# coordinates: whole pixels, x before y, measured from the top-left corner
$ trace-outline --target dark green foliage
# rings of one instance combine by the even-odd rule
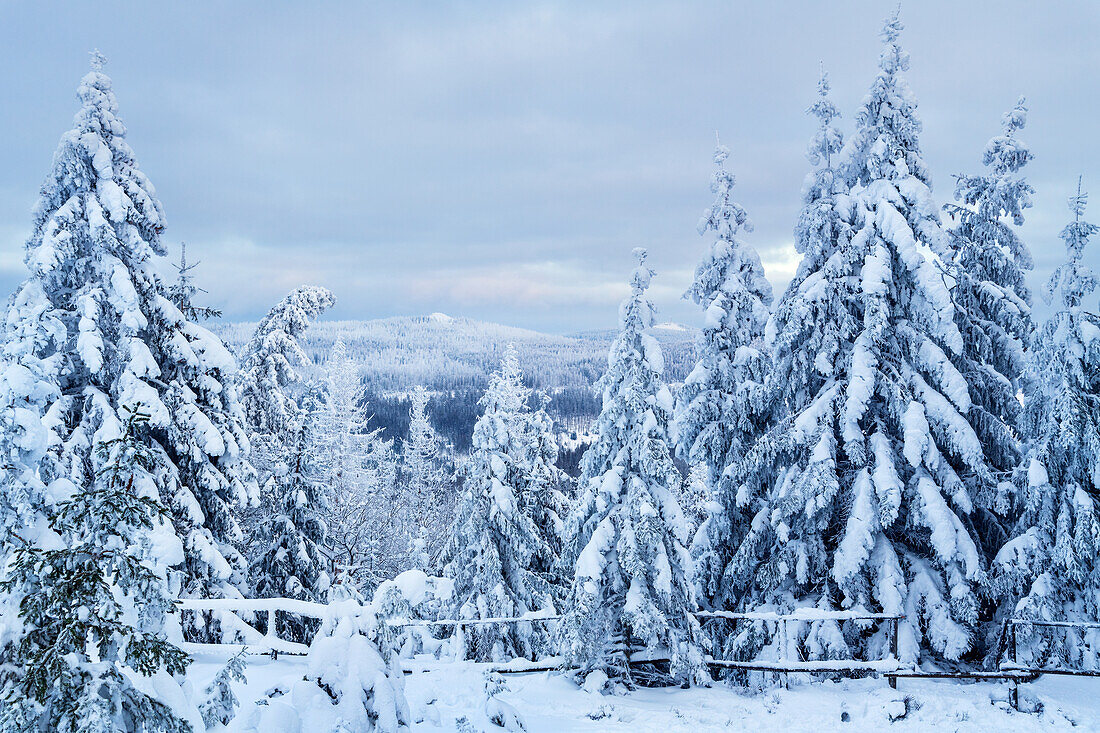
[[[149,533],[167,519],[150,472],[155,464],[154,454],[140,436],[147,417],[131,413],[120,437],[105,440],[96,447],[99,467],[92,485],[55,504],[50,523],[61,550],[28,545],[14,548],[10,576],[0,582],[0,590],[22,596],[18,611],[26,629],[10,656],[14,663],[4,670],[0,731],[108,731],[138,729],[146,731],[190,731],[190,727],[163,703],[139,691],[119,668],[122,664],[147,677],[161,670],[182,675],[191,660],[164,637],[166,614],[173,610],[158,560],[150,550]]]

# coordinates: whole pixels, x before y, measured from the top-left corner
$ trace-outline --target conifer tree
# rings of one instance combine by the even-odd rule
[[[711,512],[718,510],[713,501],[713,495],[707,483],[707,467],[701,463],[690,467],[687,474],[681,483],[677,498],[686,518],[689,528],[689,536],[695,536],[697,530],[704,524]],[[697,564],[696,573],[700,571]]]
[[[292,291],[261,320],[245,349],[240,378],[242,407],[256,448],[256,464],[263,482],[263,503],[249,518],[251,536],[249,579],[255,597],[286,597],[314,600],[322,597],[328,586],[328,577],[318,544],[324,536],[322,493],[318,489],[319,471],[315,454],[318,426],[309,422],[307,413],[316,396],[311,394],[303,372],[312,365],[298,341],[314,319],[336,303],[334,295],[324,287],[306,286]],[[314,625],[304,620],[277,613],[277,627],[293,639],[306,640]]]
[[[400,475],[406,519],[405,524],[408,535],[406,569],[430,570],[442,545],[441,536],[449,514],[448,484],[442,465],[440,454],[442,444],[430,422],[426,410],[429,399],[428,391],[422,386],[417,386],[411,396],[409,430],[401,451]]]
[[[94,55],[92,72],[83,78],[77,91],[81,104],[72,129],[62,136],[37,204],[24,259],[31,273],[11,301],[7,316],[7,352],[20,351],[25,364],[36,359],[56,391],[44,410],[46,426],[56,436],[41,464],[40,477],[47,483],[64,478],[83,491],[95,481],[93,466],[105,423],[122,422],[121,413],[140,409],[149,417],[144,433],[157,463],[153,472],[186,552],[182,567],[172,582],[172,592],[201,597],[238,596],[245,565],[235,546],[241,538],[233,508],[255,498],[256,486],[248,456],[250,449],[233,383],[236,363],[217,337],[188,319],[170,300],[168,290],[154,271],[154,258],[166,254],[160,239],[165,225],[162,207],[127,143],[110,79],[101,71],[103,57]]]
[[[281,445],[294,439],[299,431],[303,408],[302,403],[308,391],[303,373],[310,365],[310,360],[297,341],[315,319],[335,304],[335,297],[328,289],[314,286],[305,286],[292,291],[261,320],[245,349],[240,375],[241,399],[247,424],[253,433],[257,447],[257,462],[268,474],[273,469],[274,455]]]
[[[930,177],[920,155],[916,102],[901,74],[910,61],[897,42],[901,27],[896,14],[885,22],[880,70],[856,118],[856,133],[845,150],[843,177],[833,176],[830,154],[811,180],[799,231],[808,258],[784,296],[769,331],[773,345],[775,400],[790,412],[750,450],[729,475],[746,497],[759,496],[750,530],[726,574],[744,590],[728,593],[748,604],[785,610],[800,606],[905,614],[899,630],[899,652],[906,662],[919,658],[922,649],[953,660],[971,651],[980,617],[976,588],[983,573],[982,559],[968,521],[977,487],[989,487],[993,474],[967,416],[971,406],[966,382],[949,357],[963,350],[949,291],[929,252],[943,259],[950,250],[930,190]],[[884,634],[869,635],[857,624],[815,623],[802,630],[800,654],[823,657],[886,653]],[[748,655],[765,642],[753,628],[732,644]],[[840,177],[840,194],[821,184]],[[824,133],[818,149],[833,149]]]
[[[391,441],[383,439],[381,429],[370,428],[357,366],[348,354],[343,341],[338,338],[329,357],[326,390],[316,418],[317,462],[328,499],[324,518],[326,526],[326,549],[340,580],[371,592],[382,580],[394,577],[400,570],[400,560],[406,548],[400,532],[400,498],[397,494],[396,460]]]
[[[96,478],[54,503],[48,520],[54,542],[17,545],[11,553],[0,591],[19,598],[18,615],[26,631],[6,654],[0,710],[0,731],[48,730],[63,733],[103,733],[134,730],[177,732],[191,731],[191,726],[166,701],[146,691],[152,685],[136,683],[135,677],[158,677],[160,685],[174,684],[171,675],[182,675],[191,660],[167,638],[171,628],[167,616],[174,611],[167,580],[168,566],[183,560],[183,549],[159,500],[159,460],[154,442],[145,437],[147,417],[138,413],[127,415],[125,425],[108,415],[98,428],[96,451],[90,469]]]
[[[204,700],[200,707],[202,718],[208,729],[212,729],[217,725],[227,725],[236,715],[240,702],[233,691],[230,683],[235,682],[246,683],[244,672],[246,665],[244,657],[246,651],[242,649],[238,654],[230,658],[204,690]]]
[[[177,281],[169,288],[169,298],[189,320],[196,321],[217,318],[221,316],[221,311],[210,307],[194,305],[195,294],[207,292],[194,284],[194,278],[192,271],[198,266],[198,262],[188,264],[186,254],[186,243],[180,243],[180,262],[174,265],[177,271]]]
[[[1023,377],[1024,401],[1019,431],[1029,439],[1016,478],[1015,510],[1019,515],[1013,538],[998,552],[992,570],[994,592],[1011,615],[1018,618],[1100,622],[1100,509],[1096,508],[1100,498],[1100,317],[1087,309],[1084,299],[1094,293],[1099,280],[1082,259],[1089,240],[1100,228],[1083,220],[1087,197],[1078,184],[1077,194],[1069,199],[1074,220],[1060,232],[1067,249],[1067,261],[1053,272],[1042,295],[1056,310],[1036,334]],[[1054,634],[1042,634],[1038,627],[1018,628],[1018,654],[1025,663],[1092,669],[1100,667],[1094,630],[1061,628]]]
[[[326,530],[323,517],[327,503],[326,489],[321,483],[322,471],[319,465],[313,414],[306,414],[298,423],[297,431],[289,443],[281,447],[287,457],[276,465],[274,474],[265,489],[265,498],[272,503],[257,527],[261,550],[250,569],[255,598],[287,598],[317,602],[325,600],[330,583],[327,560],[322,552]],[[276,632],[281,638],[307,644],[316,625],[297,616],[277,611],[275,615]]]
[[[727,468],[743,454],[749,444],[764,430],[767,419],[764,385],[767,363],[761,340],[773,294],[756,251],[738,239],[738,232],[753,230],[745,210],[731,198],[735,177],[723,167],[730,151],[719,143],[713,157],[717,167],[711,186],[717,197],[698,224],[699,233],[715,237],[695,273],[695,280],[685,295],[704,310],[704,323],[697,345],[698,360],[679,393],[675,422],[680,458],[690,465],[702,465],[709,491],[717,500],[692,549],[697,560],[698,582],[702,595],[709,599],[719,594],[722,571],[747,529],[736,503],[736,488],[724,478]]]
[[[569,500],[566,494],[570,489],[570,478],[558,465],[559,447],[554,428],[554,423],[546,408],[549,399],[545,394],[537,393],[531,398],[542,403],[528,415],[526,421],[525,480],[521,489],[520,500],[524,512],[534,523],[546,552],[536,554],[532,559],[531,570],[549,585],[557,604],[563,600],[567,591],[562,571],[561,557],[564,538],[564,523],[569,507]]]
[[[560,624],[561,644],[567,663],[579,667],[581,674],[599,672],[630,685],[632,679],[628,661],[629,648],[639,643],[648,649],[668,651],[673,679],[694,682],[706,677],[699,645],[699,628],[691,613],[694,606],[691,559],[683,544],[688,540],[686,524],[675,498],[676,485],[681,479],[672,459],[668,430],[673,405],[670,391],[663,381],[663,356],[658,342],[645,331],[654,324],[653,307],[645,295],[654,273],[645,265],[646,250],[635,249],[638,265],[631,277],[631,293],[620,306],[620,333],[611,346],[607,371],[595,386],[604,404],[596,425],[599,438],[584,454],[579,499],[567,523],[567,561],[574,575],[566,614]]]
[[[330,494],[337,497],[355,492],[363,479],[362,455],[360,449],[369,419],[360,401],[361,393],[360,382],[356,365],[349,357],[343,339],[337,339],[330,355],[322,400],[316,415],[317,440],[320,451],[320,463],[324,468],[326,476],[324,480]]]
[[[552,589],[546,578],[534,571],[536,567],[549,568],[557,562],[524,501],[532,466],[530,431],[529,389],[523,385],[515,348],[509,345],[498,371],[492,373],[487,390],[479,402],[482,412],[474,427],[471,458],[465,468],[464,490],[456,511],[456,516],[441,556],[444,576],[454,579],[454,605],[459,617],[473,619],[513,617],[553,606]],[[516,657],[532,657],[550,648],[543,625],[482,625],[471,628],[466,639],[472,658],[483,661],[500,661]]]
[[[53,314],[42,290],[34,285],[25,287],[13,296],[3,328],[3,338],[0,342],[0,453],[5,459],[0,465],[0,563],[4,556],[4,549],[14,544],[34,543],[42,530],[51,494],[39,473],[39,466],[56,434],[43,423],[44,412],[59,398],[59,389],[54,379],[54,362],[48,357],[41,357],[45,346],[63,339],[64,324]]]
[[[1023,98],[1003,117],[1003,133],[989,140],[982,160],[989,170],[986,175],[956,176],[956,204],[944,207],[959,224],[951,231],[952,257],[950,272],[955,282],[952,294],[955,307],[955,319],[963,339],[963,349],[955,359],[968,385],[972,403],[968,417],[997,476],[1009,476],[1020,458],[1016,429],[1020,408],[1018,395],[1024,362],[1024,348],[1032,333],[1031,296],[1024,274],[1033,267],[1031,253],[1014,228],[1023,224],[1023,210],[1031,206],[1032,187],[1019,174],[1033,156],[1018,134],[1025,124],[1027,110]],[[1001,482],[1000,505],[991,485],[974,496],[977,535],[983,540],[983,551],[990,557],[1007,538],[994,512],[1004,513],[1007,482]]]
[[[712,513],[698,535],[694,549],[700,560],[700,576],[711,582],[700,583],[701,603],[717,610],[790,610],[797,605],[814,605],[814,598],[800,599],[788,575],[809,586],[813,577],[828,582],[828,552],[821,539],[833,520],[835,508],[830,502],[829,485],[821,476],[806,475],[803,511],[774,515],[783,522],[772,525],[772,492],[786,462],[793,461],[789,431],[793,422],[779,411],[785,406],[797,413],[824,387],[833,385],[841,349],[854,338],[855,322],[848,304],[859,299],[851,277],[835,276],[852,256],[844,250],[850,231],[841,214],[848,201],[837,165],[843,139],[834,122],[839,114],[831,99],[828,76],[822,70],[816,101],[808,110],[819,122],[806,154],[813,167],[802,188],[802,206],[795,231],[795,247],[802,256],[800,266],[765,328],[765,343],[773,358],[762,401],[765,432],[755,437],[750,448],[735,456],[724,476],[715,500],[722,510]],[[723,634],[720,651],[725,658],[752,658],[770,641],[771,625],[763,623],[742,624],[737,635]],[[799,630],[808,656],[849,657],[835,624],[826,623]],[[707,535],[717,526],[735,530],[726,542],[705,553]]]

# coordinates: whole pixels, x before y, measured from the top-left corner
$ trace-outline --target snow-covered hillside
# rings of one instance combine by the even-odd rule
[[[487,374],[498,365],[507,343],[515,344],[523,372],[540,389],[589,386],[605,369],[608,347],[616,332],[612,330],[591,331],[569,335],[555,335],[438,313],[425,316],[401,317],[360,321],[323,321],[314,325],[299,341],[315,363],[325,363],[336,339],[343,339],[350,356],[361,365],[362,374],[370,388],[376,391],[405,390],[416,383],[440,390],[484,385]],[[664,349],[667,380],[674,382],[684,379],[694,356],[694,329],[678,324],[660,324],[652,330]],[[249,339],[256,323],[218,323],[212,327],[237,354]]]

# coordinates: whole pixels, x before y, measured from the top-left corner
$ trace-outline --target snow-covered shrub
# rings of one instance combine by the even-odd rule
[[[391,625],[411,621],[435,621],[443,619],[445,612],[453,606],[454,581],[448,578],[428,576],[421,570],[407,570],[392,580],[382,582],[375,591],[372,605],[382,625],[379,631],[384,649],[393,650],[400,658],[410,658],[418,654],[425,653],[438,657],[452,652],[449,639],[437,637],[430,627]]]
[[[527,730],[525,722],[514,706],[500,699],[497,695],[508,691],[507,683],[501,675],[494,673],[485,674],[484,688],[486,697],[485,708],[485,714],[489,722],[512,733],[520,733]]]
[[[310,646],[307,658],[307,671],[304,679],[288,680],[286,685],[279,687],[290,691],[266,699],[246,714],[240,714],[228,729],[233,733],[393,733],[408,729],[412,720],[404,691],[403,674],[396,655],[388,653],[380,645],[382,621],[373,606],[363,607],[353,602],[333,605],[336,615],[324,623]]]

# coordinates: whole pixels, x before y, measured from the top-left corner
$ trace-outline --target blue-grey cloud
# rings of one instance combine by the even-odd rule
[[[74,90],[93,46],[106,53],[131,143],[167,207],[170,242],[187,241],[211,300],[233,318],[255,318],[292,286],[305,282],[330,286],[341,300],[334,317],[351,318],[444,311],[559,332],[612,325],[634,245],[648,247],[659,276],[654,295],[666,318],[691,322],[698,315],[678,299],[704,246],[694,227],[709,198],[710,155],[716,128],[732,152],[738,195],[757,225],[749,239],[760,251],[772,279],[781,288],[797,263],[789,246],[812,123],[803,113],[814,93],[819,59],[828,67],[847,125],[876,69],[880,21],[893,2],[779,3],[321,3],[253,2],[5,4],[0,11],[0,37],[10,61],[1,81],[0,287],[9,288],[21,277],[18,251],[29,224],[29,210],[57,140],[74,113]],[[923,146],[940,200],[950,199],[953,173],[978,170],[982,148],[1018,95],[1027,94],[1032,111],[1025,137],[1038,157],[1028,170],[1038,195],[1023,232],[1037,255],[1040,276],[1058,262],[1066,198],[1080,172],[1100,195],[1100,149],[1091,130],[1099,110],[1100,6],[1093,3],[1003,2],[910,2],[903,8],[904,42],[914,61],[909,76],[924,123]],[[1100,267],[1100,241],[1089,260]]]

